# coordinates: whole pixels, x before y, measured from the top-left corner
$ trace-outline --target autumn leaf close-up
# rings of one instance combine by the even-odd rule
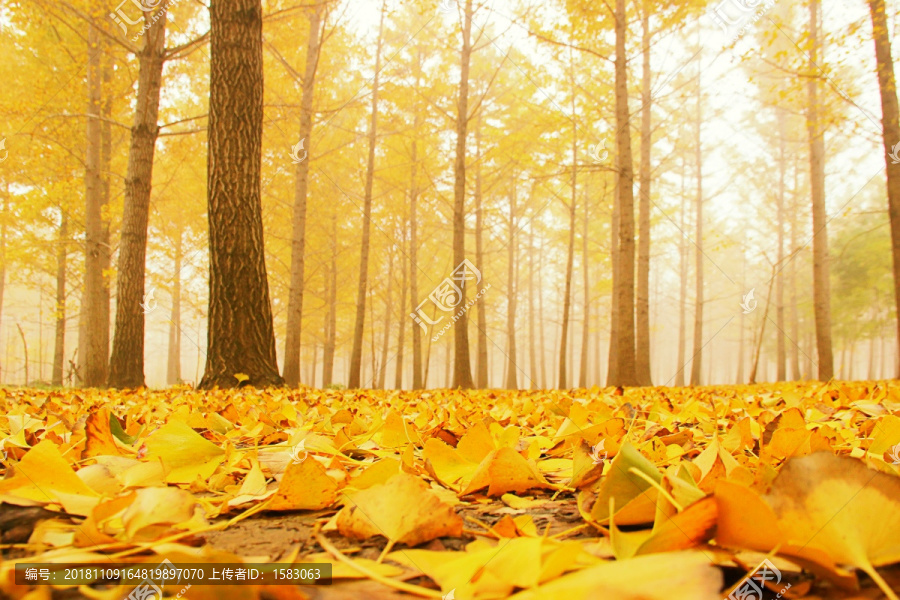
[[[900,600],[900,112],[893,46],[900,22],[897,0],[146,0],[0,0],[0,475],[0,600],[501,600]]]

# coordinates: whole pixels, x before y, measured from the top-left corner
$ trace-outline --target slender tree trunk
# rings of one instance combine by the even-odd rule
[[[476,139],[475,188],[475,210],[476,218],[475,233],[476,255],[476,268],[484,274],[483,222],[483,207],[481,153],[481,145],[482,139],[481,130],[482,120],[480,116],[476,120],[475,135]],[[477,323],[478,327],[477,338],[477,353],[475,386],[480,389],[486,389],[488,385],[488,358],[486,314],[486,302],[483,297],[477,307]]]
[[[60,210],[59,246],[57,250],[56,293],[55,302],[55,333],[54,356],[51,383],[55,386],[63,386],[63,370],[65,358],[66,299],[66,275],[68,251],[68,211],[61,205]],[[2,302],[2,296],[0,296],[0,302]]]
[[[24,361],[24,385],[29,385],[29,363],[28,348],[26,338],[23,330],[20,324],[16,322],[16,326],[20,335],[23,347]]]
[[[777,263],[779,267],[776,274],[776,299],[777,351],[776,357],[777,381],[785,381],[787,377],[787,364],[785,341],[784,278],[781,266],[785,259],[784,245],[785,221],[786,161],[786,116],[783,109],[779,108],[777,114],[779,133],[779,185],[777,201],[777,218],[778,222],[777,243]]]
[[[536,351],[537,341],[535,337],[535,321],[537,317],[535,310],[534,295],[534,227],[533,223],[529,229],[528,254],[529,269],[528,284],[529,318],[529,349],[531,390],[538,387],[537,380],[539,376],[538,372]]]
[[[377,139],[378,105],[384,24],[386,6],[383,2],[382,6],[377,46],[371,110],[371,118],[368,136],[369,147],[365,187],[363,228],[362,232],[360,266],[354,334],[348,388],[359,389],[362,363],[362,350],[364,331],[370,248],[372,204],[374,177],[374,167]]]
[[[389,259],[387,296],[385,306],[385,313],[383,321],[383,329],[381,358],[378,376],[378,389],[385,389],[386,373],[389,349],[389,341],[390,335],[391,319],[393,308],[392,298],[393,294],[394,266],[394,253],[391,251]]]
[[[619,315],[619,297],[616,286],[619,280],[620,258],[619,241],[620,219],[619,180],[617,176],[615,187],[610,226],[610,256],[613,285],[611,296],[610,325],[610,338],[607,371],[607,386],[617,385],[618,375]]]
[[[417,223],[418,219],[417,207],[418,191],[417,183],[418,167],[418,136],[423,120],[423,110],[416,110],[411,153],[410,207],[410,294],[412,305],[411,316],[414,316],[420,302],[418,294],[418,265],[417,261],[418,251]],[[414,320],[412,326],[413,373],[412,386],[414,390],[419,390],[424,388],[423,374],[421,326]],[[421,84],[422,52],[418,51],[416,57],[416,85],[418,90]]]
[[[181,380],[181,299],[182,287],[181,276],[183,257],[183,240],[184,234],[183,229],[179,223],[176,234],[174,254],[172,293],[172,304],[169,327],[167,371],[167,382],[169,386],[178,384]]]
[[[110,361],[108,386],[115,388],[138,388],[144,386],[144,354],[145,316],[152,308],[145,304],[146,251],[155,146],[159,130],[158,118],[163,66],[165,59],[165,34],[167,11],[161,7],[153,14],[145,13],[145,21],[151,25],[145,36],[145,44],[139,54],[140,67],[134,124],[131,130],[131,144],[125,183],[124,211],[118,259],[115,331]]]
[[[898,104],[896,82],[887,22],[885,11],[884,0],[868,0],[873,26],[873,37],[875,45],[877,66],[883,116],[882,121],[887,180],[888,207],[891,229],[892,249],[898,349],[900,349],[900,164],[888,158],[892,151],[892,144],[900,143],[900,108]],[[896,365],[895,378],[900,378],[900,359]]]
[[[473,13],[473,0],[465,0],[462,33],[462,43],[459,90],[456,129],[456,144],[453,225],[453,261],[456,266],[462,265],[465,258],[465,234],[466,156],[466,149],[469,115],[468,101],[470,65],[472,52],[471,36]],[[468,314],[462,313],[456,323],[454,329],[454,365],[453,388],[470,389],[474,386],[471,370],[468,334]],[[468,280],[464,280],[459,283],[462,294],[460,306],[465,306]]]
[[[588,259],[589,253],[589,203],[590,193],[586,193],[584,207],[584,220],[582,234],[582,256],[583,278],[583,298],[584,314],[582,331],[580,372],[579,381],[579,388],[587,388],[587,378],[589,354],[590,306],[590,267]]]
[[[762,322],[760,332],[756,344],[753,362],[748,383],[751,385],[757,383],[757,376],[761,353],[763,339],[765,335],[765,331],[768,319],[769,310],[771,303],[771,297],[774,283],[770,283],[767,293],[766,302],[766,307],[762,318]],[[773,269],[773,279],[774,277],[777,265]]]
[[[791,308],[791,334],[793,341],[791,353],[791,363],[792,379],[796,381],[803,379],[799,359],[801,342],[800,338],[797,293],[797,260],[790,260],[790,281],[791,291],[790,296]],[[799,170],[795,162],[793,168],[794,178],[792,198],[790,248],[792,252],[796,251],[798,244],[798,218],[797,214],[799,210],[798,195],[798,184]]]
[[[810,40],[809,63],[810,78],[807,87],[808,102],[807,125],[810,149],[811,189],[813,221],[813,284],[816,343],[818,358],[818,377],[820,381],[829,381],[834,373],[832,344],[828,244],[827,217],[825,195],[825,164],[824,129],[819,119],[818,86],[819,18],[819,0],[809,0],[810,22]]]
[[[558,385],[559,389],[568,389],[567,370],[568,338],[572,299],[572,283],[574,275],[574,259],[576,216],[577,188],[577,128],[574,119],[572,125],[572,143],[571,148],[572,156],[571,195],[569,207],[569,213],[568,242],[566,268],[565,283],[561,324],[561,331],[559,351],[559,360]],[[573,97],[572,102],[573,115],[575,108],[574,76],[572,82]]]
[[[682,233],[679,245],[679,276],[680,281],[678,311],[679,315],[679,322],[677,352],[677,366],[678,370],[675,377],[675,387],[683,387],[685,383],[684,371],[686,364],[685,360],[686,340],[686,314],[687,292],[688,266],[687,225],[687,211],[688,213],[686,186],[686,160],[682,157],[681,182],[681,206],[680,229]]]
[[[396,367],[394,388],[399,390],[403,388],[403,374],[404,358],[405,336],[406,327],[403,318],[403,310],[407,303],[407,280],[409,265],[406,255],[402,259],[402,279],[400,309],[401,315],[398,328],[398,346],[396,360]]]
[[[311,138],[313,128],[315,83],[321,48],[320,38],[323,4],[310,9],[309,16],[309,29],[305,69],[302,82],[299,137],[303,146],[303,155],[299,154],[300,149],[296,150],[294,161],[298,161],[295,168],[294,202],[292,230],[290,287],[287,314],[283,375],[286,385],[296,388],[300,382],[300,358],[302,338],[302,314],[305,278],[305,247],[310,159],[308,153],[312,143]]]
[[[696,230],[695,271],[696,283],[695,296],[696,300],[693,339],[692,364],[690,384],[696,386],[701,384],[702,352],[703,342],[704,284],[703,261],[703,207],[702,140],[701,136],[702,116],[702,74],[698,69],[697,85],[695,135],[696,187]]]
[[[507,363],[506,388],[513,390],[518,389],[517,371],[516,318],[518,288],[516,279],[518,238],[516,234],[517,202],[516,183],[514,179],[512,183],[513,188],[510,198],[510,204],[508,226],[508,269],[507,278],[508,282],[507,323]]]
[[[650,9],[645,0],[642,7],[642,84],[641,153],[639,179],[639,235],[637,281],[637,294],[636,367],[638,382],[643,386],[652,386],[651,369],[649,286],[651,237],[651,177],[652,119],[651,66],[650,62],[651,35],[649,19]]]
[[[539,288],[538,295],[538,321],[540,360],[540,385],[541,389],[548,389],[548,384],[546,364],[545,328],[543,294]],[[545,240],[542,236],[539,255],[538,272],[543,272],[543,266],[545,247]]]
[[[210,253],[210,291],[208,327],[208,353],[201,388],[231,388],[240,384],[238,376],[248,385],[260,387],[284,384],[278,371],[272,313],[266,272],[260,186],[263,116],[262,0],[213,0],[211,4],[208,198]]]
[[[85,227],[85,277],[82,312],[83,326],[82,331],[85,337],[83,360],[83,384],[88,387],[97,387],[105,385],[107,381],[109,344],[108,333],[109,290],[104,275],[104,264],[109,255],[109,246],[105,243],[103,212],[104,199],[104,185],[102,173],[102,162],[103,136],[101,114],[101,103],[103,90],[100,34],[95,26],[89,25],[87,85],[88,91],[87,148],[85,166]]]
[[[326,338],[323,351],[323,387],[332,386],[336,344],[337,289],[337,214],[333,211],[331,219],[332,223],[331,242],[332,249],[329,274],[330,280],[328,287],[328,313],[326,325]]]

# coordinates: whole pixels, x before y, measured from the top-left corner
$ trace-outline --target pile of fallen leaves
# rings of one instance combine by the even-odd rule
[[[17,587],[13,577],[16,562],[224,562],[332,563],[333,586],[192,586],[185,598],[394,598],[691,600],[745,598],[748,581],[767,587],[765,598],[898,598],[900,547],[900,387],[892,383],[825,384],[550,391],[407,392],[290,390],[197,392],[186,388],[137,392],[0,390],[0,527],[3,561],[0,565],[0,595],[15,598],[123,598],[130,590],[123,586]]]

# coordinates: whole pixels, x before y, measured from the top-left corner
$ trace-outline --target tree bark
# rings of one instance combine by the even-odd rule
[[[696,212],[695,273],[695,314],[693,336],[692,365],[690,380],[690,385],[696,386],[701,384],[702,353],[703,340],[704,286],[703,257],[703,208],[702,141],[701,133],[702,119],[702,74],[698,69],[697,84],[695,136],[696,192]]]
[[[517,308],[517,293],[516,270],[517,240],[515,223],[517,207],[516,180],[512,182],[513,189],[510,198],[510,204],[508,224],[508,266],[507,279],[508,283],[507,318],[507,372],[505,382],[505,388],[512,390],[518,389],[517,372],[516,321],[515,315]]]
[[[182,287],[181,276],[183,257],[183,241],[184,233],[182,227],[179,223],[176,234],[174,254],[172,293],[172,304],[169,327],[167,371],[167,384],[171,386],[180,383],[181,379],[181,303]]]
[[[87,146],[85,166],[85,268],[81,331],[84,335],[83,372],[83,384],[88,387],[99,387],[106,384],[108,371],[109,337],[109,290],[104,275],[104,266],[109,261],[109,246],[102,214],[105,201],[102,172],[103,136],[101,113],[101,102],[103,93],[100,34],[95,26],[89,25],[87,82],[88,92]]]
[[[465,235],[466,151],[469,115],[468,104],[470,65],[472,52],[471,35],[473,15],[473,0],[465,0],[462,33],[462,47],[460,63],[460,77],[456,129],[456,154],[454,168],[455,181],[454,190],[453,233],[453,261],[456,266],[462,265],[465,259]],[[452,387],[456,389],[470,389],[475,385],[472,377],[468,333],[468,322],[467,313],[463,312],[454,325],[454,358]],[[459,287],[462,291],[460,306],[465,306],[468,281],[464,280]]]
[[[361,382],[362,358],[368,278],[371,230],[371,220],[374,177],[374,168],[377,138],[378,112],[378,103],[384,24],[386,4],[382,5],[376,56],[371,109],[371,117],[368,135],[368,156],[365,186],[363,227],[361,242],[360,265],[354,333],[348,387],[352,389],[359,389]]]
[[[144,13],[146,22],[151,25],[145,36],[145,43],[138,55],[140,65],[134,125],[131,130],[131,142],[125,183],[123,219],[117,269],[117,285],[115,329],[107,383],[110,387],[123,389],[144,387],[144,358],[145,316],[151,307],[144,308],[147,234],[152,186],[152,180],[155,145],[159,131],[158,118],[163,66],[165,59],[165,33],[167,12],[164,7],[152,13]]]
[[[636,335],[636,367],[638,382],[643,386],[652,386],[651,367],[649,288],[651,238],[651,195],[652,103],[650,54],[652,37],[649,20],[650,11],[648,3],[644,0],[642,10],[642,80],[641,153],[639,179],[639,234],[637,280]]]
[[[615,90],[616,102],[618,186],[619,206],[619,268],[615,271],[619,278],[614,287],[618,296],[617,366],[615,384],[622,386],[639,386],[636,369],[635,350],[635,257],[634,180],[628,100],[626,43],[627,19],[625,0],[616,0],[616,26]]]
[[[481,128],[482,120],[480,115],[476,121],[475,135],[476,139],[475,186],[475,214],[476,218],[475,231],[476,259],[476,267],[482,274],[484,271],[483,224],[484,224],[482,185],[481,148]],[[486,306],[485,299],[482,299],[477,307],[477,353],[475,386],[480,389],[486,389],[488,385],[488,358],[486,314]]]
[[[892,151],[892,144],[900,143],[900,109],[898,105],[896,82],[892,56],[884,0],[868,0],[873,26],[873,38],[875,43],[877,67],[883,117],[882,121],[887,180],[888,208],[891,230],[896,316],[898,359],[894,378],[900,378],[900,164],[888,158]]]
[[[291,277],[287,316],[283,375],[286,385],[296,388],[300,382],[300,363],[302,324],[302,314],[305,278],[305,247],[309,169],[310,162],[308,153],[312,143],[314,92],[320,53],[320,35],[323,4],[310,9],[306,63],[302,83],[302,94],[300,116],[299,139],[306,142],[304,151],[308,155],[296,165],[295,176],[291,255]]]
[[[238,373],[246,376],[245,384],[259,387],[284,384],[278,371],[272,315],[265,261],[260,185],[263,115],[262,0],[212,0],[210,11],[211,31],[208,184],[208,205],[210,248],[210,289],[207,361],[200,388],[229,388],[239,386]]]
[[[56,291],[55,306],[55,332],[54,355],[51,383],[55,386],[62,386],[65,357],[66,299],[66,275],[68,251],[68,211],[61,205],[60,210],[60,223],[57,253]]]
[[[810,150],[811,189],[813,224],[813,281],[814,309],[818,363],[818,380],[823,381],[831,380],[834,374],[831,324],[830,292],[827,219],[825,197],[825,164],[824,129],[819,121],[818,86],[818,53],[820,44],[819,39],[819,0],[809,0],[810,23],[809,80],[807,86],[808,105],[807,122]]]

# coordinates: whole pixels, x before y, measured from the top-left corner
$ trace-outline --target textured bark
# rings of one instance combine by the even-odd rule
[[[65,357],[66,297],[66,275],[68,252],[68,211],[62,206],[60,210],[61,216],[57,253],[56,291],[55,306],[55,332],[54,355],[51,379],[51,383],[56,386],[62,386]]]
[[[475,135],[476,139],[475,194],[474,192],[476,221],[475,228],[476,262],[476,268],[483,274],[484,272],[483,226],[484,220],[482,185],[481,150],[481,128],[482,120],[480,116],[476,122]],[[488,385],[488,358],[486,314],[486,301],[482,298],[477,307],[477,353],[475,386],[480,389],[486,389]]]
[[[332,212],[331,235],[331,246],[332,250],[329,273],[330,281],[327,288],[328,313],[326,323],[325,342],[323,350],[323,387],[329,387],[333,382],[333,374],[336,343],[337,285],[337,214]]]
[[[260,186],[263,116],[262,0],[213,0],[210,7],[211,35],[208,181],[208,205],[210,248],[210,292],[207,361],[200,388],[231,388],[239,384],[236,374],[247,375],[246,384],[258,387],[284,384],[278,372],[272,316],[265,261]]]
[[[688,271],[687,220],[686,161],[683,157],[681,173],[681,208],[680,229],[682,233],[679,245],[679,277],[680,281],[678,310],[679,314],[679,323],[677,349],[677,358],[676,362],[678,370],[675,377],[674,386],[683,387],[685,383],[684,370],[686,365],[685,358],[686,336],[686,306]]]
[[[887,22],[885,11],[884,0],[868,0],[872,20],[882,109],[883,142],[885,155],[887,178],[888,210],[891,228],[892,249],[898,350],[894,378],[900,378],[900,163],[896,164],[888,157],[892,150],[892,144],[900,143],[900,108],[898,104],[896,83]]]
[[[650,56],[651,44],[651,34],[649,20],[650,9],[646,0],[643,3],[642,28],[642,75],[641,152],[639,178],[639,236],[637,278],[636,319],[636,370],[639,383],[643,386],[652,386],[651,367],[649,289],[651,238],[651,189],[652,105]]]
[[[819,0],[810,0],[809,6],[810,18],[810,40],[809,63],[810,78],[807,87],[808,107],[807,122],[810,150],[810,160],[813,233],[813,282],[814,310],[818,364],[818,378],[821,382],[830,380],[834,373],[831,324],[830,293],[827,218],[825,199],[825,160],[824,129],[819,119],[818,86],[819,16]]]
[[[775,303],[777,332],[776,371],[777,381],[785,381],[787,377],[787,362],[785,340],[784,277],[782,266],[785,259],[784,245],[785,229],[785,201],[786,179],[786,130],[784,110],[779,108],[778,113],[779,145],[779,186],[777,200],[777,217],[778,223],[777,242],[778,246],[777,250],[776,291]]]
[[[618,323],[616,357],[616,378],[612,383],[622,386],[638,386],[635,356],[635,229],[633,184],[634,180],[628,100],[626,46],[627,20],[625,0],[616,0],[616,27],[615,89],[616,103],[617,147],[619,214],[619,267],[616,271],[619,280],[614,284],[618,300]]]
[[[518,389],[517,374],[516,322],[517,298],[518,291],[516,278],[518,238],[516,234],[516,225],[517,197],[515,187],[516,183],[514,179],[510,202],[508,225],[508,255],[507,286],[508,290],[507,307],[507,372],[505,380],[505,388],[513,390]]]
[[[463,39],[460,63],[460,77],[456,127],[456,153],[454,167],[455,184],[454,189],[453,232],[453,265],[461,265],[465,259],[465,228],[466,162],[466,152],[469,115],[468,104],[470,64],[472,52],[471,35],[473,15],[473,0],[465,0],[462,34]],[[468,316],[464,312],[454,324],[454,358],[452,387],[456,389],[471,389],[474,385],[471,370],[468,333]],[[460,306],[465,306],[466,300],[467,282],[463,281],[461,286],[462,294]]]
[[[82,377],[84,386],[97,387],[105,385],[107,380],[109,344],[108,334],[109,308],[109,290],[104,275],[104,269],[109,259],[109,246],[102,215],[105,199],[102,172],[103,150],[103,136],[101,114],[101,102],[103,93],[100,35],[95,26],[89,26],[87,83],[88,91],[87,145],[85,167],[85,268],[83,301],[82,310],[84,345]]]
[[[181,380],[181,301],[182,287],[181,276],[183,257],[183,230],[179,224],[176,234],[174,254],[172,294],[172,303],[169,328],[167,372],[167,382],[169,386],[178,384]]]
[[[702,119],[702,74],[698,71],[696,99],[695,144],[696,192],[696,207],[695,273],[695,313],[693,335],[692,364],[690,379],[690,385],[695,386],[701,384],[702,353],[703,341],[704,285],[703,258],[703,204],[702,139],[701,135]]]
[[[296,165],[295,172],[294,200],[292,230],[291,278],[287,315],[283,376],[287,386],[296,387],[300,382],[300,361],[305,268],[305,244],[307,212],[308,177],[310,161],[308,157]],[[306,141],[305,147],[307,155],[312,144],[314,89],[321,48],[320,40],[321,18],[323,6],[318,5],[310,10],[306,63],[302,83],[302,94],[300,116],[299,139]]]
[[[360,388],[361,378],[363,342],[365,323],[365,313],[368,283],[368,277],[371,231],[371,221],[375,155],[376,151],[378,118],[378,103],[384,24],[386,5],[382,5],[377,47],[371,109],[371,116],[368,135],[368,156],[365,186],[364,207],[356,313],[348,387],[354,389]]]
[[[117,293],[115,331],[110,360],[108,386],[115,388],[136,388],[144,386],[144,346],[145,310],[142,306],[145,290],[146,252],[155,145],[159,133],[158,116],[165,48],[166,9],[159,9],[155,14],[145,13],[145,20],[152,25],[144,36],[145,44],[139,53],[139,76],[134,124],[132,128],[128,163],[125,181],[124,210],[117,268]]]

